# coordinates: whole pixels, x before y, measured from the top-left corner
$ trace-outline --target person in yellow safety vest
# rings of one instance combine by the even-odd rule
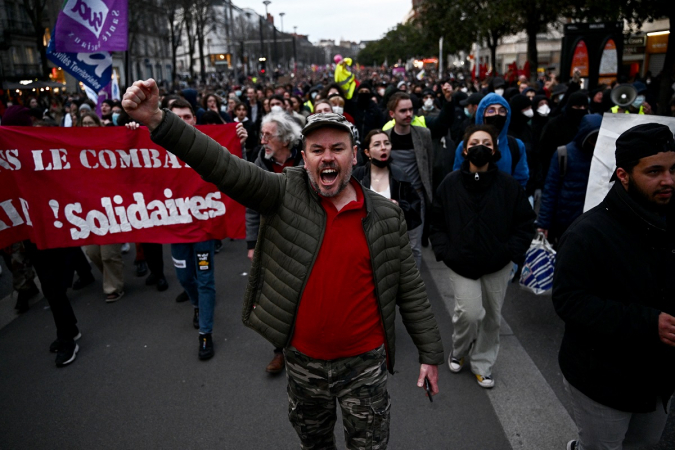
[[[412,126],[426,127],[426,121],[424,116],[414,116],[411,123]],[[395,120],[393,119],[388,122],[382,127],[382,130],[385,131],[392,128],[395,124]]]
[[[634,111],[631,111],[632,105],[625,109],[619,106],[620,105],[616,105],[609,110],[613,113],[620,113],[622,112],[626,114],[635,113]],[[640,105],[639,110],[636,114],[642,114],[642,115],[646,114],[645,112],[644,105]]]
[[[350,58],[342,58],[342,56],[338,54],[334,58],[336,65],[334,76],[335,81],[340,86],[344,93],[345,98],[350,101],[358,84],[353,74],[349,71],[348,67],[351,67],[353,60]]]
[[[434,117],[414,116],[410,125],[428,128],[431,131],[433,139],[440,139],[446,135],[454,120],[453,112],[454,108],[452,100],[453,89],[451,84],[446,81],[442,86],[442,91],[446,100],[444,103],[440,113]],[[390,129],[395,125],[393,119],[383,125],[382,130],[386,131]]]
[[[638,94],[633,102],[626,107],[623,107],[616,105],[609,110],[613,113],[619,113],[647,115],[652,114],[651,106],[645,101],[646,99],[645,95],[647,92],[647,87],[643,82],[637,81],[632,84]]]

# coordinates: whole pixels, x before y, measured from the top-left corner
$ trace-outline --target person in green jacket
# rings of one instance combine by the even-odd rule
[[[420,370],[416,385],[422,389],[428,380],[431,395],[438,393],[438,365],[444,361],[440,335],[423,282],[412,255],[403,211],[391,201],[361,186],[351,175],[356,159],[355,130],[343,116],[331,113],[310,115],[302,134],[304,167],[288,167],[280,174],[272,173],[234,156],[215,141],[186,124],[169,111],[159,109],[159,92],[154,80],[136,81],[126,92],[122,105],[131,117],[147,125],[154,141],[186,162],[207,181],[213,183],[224,193],[247,207],[258,211],[262,217],[244,302],[243,321],[277,347],[284,347],[287,371],[290,420],[297,432],[303,448],[334,449],[335,445],[336,399],[341,408],[347,448],[386,448],[389,436],[390,402],[386,387],[388,372],[393,374],[395,359],[395,321],[397,306],[407,331],[419,351]]]

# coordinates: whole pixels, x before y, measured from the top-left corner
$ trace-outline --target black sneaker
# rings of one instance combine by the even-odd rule
[[[145,284],[149,286],[157,284],[160,278],[159,276],[153,273],[152,273],[146,278],[145,283]]]
[[[136,269],[136,275],[137,277],[141,277],[145,276],[148,272],[148,267],[146,262],[144,261],[137,261],[136,263],[135,261]]]
[[[189,297],[185,290],[184,292],[183,290],[176,298],[175,301],[179,303],[182,302],[188,301],[189,299]]]
[[[158,279],[157,284],[156,283],[157,290],[161,292],[167,290],[169,286],[167,281],[165,277],[162,277]]]
[[[211,332],[206,334],[199,334],[199,351],[198,355],[200,360],[206,360],[212,358],[214,355],[214,349]]]
[[[214,245],[214,253],[216,253],[216,254],[220,252],[223,246],[222,241],[220,240],[215,240]]]
[[[58,351],[55,362],[57,367],[62,367],[73,362],[76,358],[76,355],[79,350],[79,346],[73,341],[63,341],[60,345],[59,351]]]
[[[195,329],[199,329],[199,308],[194,308],[193,323],[193,325]]]
[[[49,351],[52,353],[58,353],[61,347],[62,341],[58,339],[57,338],[50,346]],[[73,337],[73,341],[76,341],[80,339],[82,335],[79,331],[77,335]]]

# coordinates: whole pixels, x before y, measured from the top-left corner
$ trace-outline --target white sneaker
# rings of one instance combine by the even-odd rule
[[[122,254],[127,254],[130,250],[130,244],[128,243],[123,243],[121,249]]]
[[[478,384],[482,387],[488,389],[494,387],[494,381],[491,376],[484,376],[476,374],[475,374]]]
[[[577,450],[578,447],[577,442],[576,440],[572,440],[568,442],[567,445],[566,449],[569,450]]]
[[[462,370],[464,363],[464,358],[459,358],[453,357],[455,356],[451,354],[448,359],[448,365],[450,370],[454,373],[458,373]]]

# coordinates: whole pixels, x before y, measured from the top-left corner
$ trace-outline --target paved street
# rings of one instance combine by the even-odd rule
[[[13,311],[14,299],[8,297],[10,275],[4,267],[0,282],[0,390],[0,449],[299,449],[297,437],[287,420],[286,376],[271,377],[263,370],[272,356],[272,346],[241,323],[241,305],[249,267],[244,241],[224,241],[223,249],[216,257],[218,299],[214,327],[215,357],[206,363],[197,359],[197,332],[192,326],[191,304],[174,302],[180,290],[165,246],[165,271],[171,288],[161,294],[133,275],[133,251],[125,257],[126,295],[115,304],[104,303],[99,274],[94,268],[97,283],[77,292],[68,291],[83,335],[78,356],[73,364],[58,370],[48,349],[56,333],[46,300],[36,297],[30,311],[17,317]],[[511,286],[503,310],[502,346],[495,372],[496,387],[489,392],[480,388],[467,370],[455,376],[444,365],[440,369],[440,393],[431,404],[416,385],[418,370],[416,351],[400,320],[397,325],[397,373],[389,378],[392,408],[390,449],[563,449],[575,431],[562,385],[556,355],[564,327],[553,311],[549,296],[538,297]],[[430,249],[425,249],[423,273],[447,353],[453,327],[445,306],[453,302],[444,267],[434,261]],[[672,417],[659,449],[675,449],[675,434]],[[344,448],[340,427],[336,430],[340,448]]]

